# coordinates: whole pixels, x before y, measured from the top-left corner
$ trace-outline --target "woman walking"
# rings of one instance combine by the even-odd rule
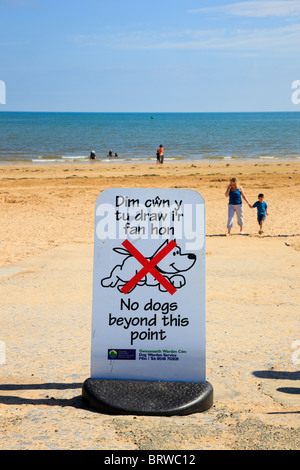
[[[242,188],[238,183],[236,178],[231,178],[225,194],[227,198],[229,195],[228,212],[228,221],[227,223],[228,235],[230,235],[233,224],[234,213],[238,214],[237,215],[237,222],[240,227],[240,234],[243,234],[243,204],[242,199],[244,199],[251,208],[251,205],[248,200]]]

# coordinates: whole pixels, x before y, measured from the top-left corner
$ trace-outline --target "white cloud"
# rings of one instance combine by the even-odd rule
[[[118,32],[111,35],[107,34],[103,35],[87,35],[81,34],[67,37],[67,41],[86,47],[90,47],[121,50],[201,50],[237,51],[244,53],[261,53],[265,52],[278,54],[282,52],[287,55],[291,54],[295,56],[299,49],[300,24],[296,24],[274,28],[251,29],[229,30],[225,29],[209,30],[184,30],[170,33],[157,31]]]
[[[280,50],[294,52],[299,49],[299,43],[300,25],[294,25],[290,26],[272,29],[248,30],[239,30],[231,32],[220,30],[211,32],[210,30],[202,38],[191,35],[189,39],[178,41],[163,41],[157,44],[153,44],[151,48],[159,49],[204,50],[214,50],[251,51],[261,52],[274,50],[278,54]]]
[[[221,12],[233,15],[252,17],[262,17],[273,16],[277,17],[296,16],[300,15],[300,0],[288,0],[282,1],[276,0],[274,1],[260,0],[258,1],[249,1],[233,3],[227,5],[216,7],[203,8],[192,10],[188,10],[188,12],[193,13],[220,11]]]

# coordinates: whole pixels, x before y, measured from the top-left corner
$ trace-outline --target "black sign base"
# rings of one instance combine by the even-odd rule
[[[209,382],[201,383],[144,381],[126,380],[118,380],[94,379],[88,378],[84,383],[82,389],[82,394],[83,402],[89,407],[105,414],[122,415],[146,415],[161,416],[184,415],[206,411],[213,405],[213,388]]]

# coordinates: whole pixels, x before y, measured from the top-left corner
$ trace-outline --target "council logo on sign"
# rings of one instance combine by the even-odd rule
[[[109,358],[111,359],[115,359],[117,356],[117,351],[115,350],[109,350],[108,353]]]
[[[134,349],[109,349],[108,352],[108,359],[113,360],[135,360],[136,358],[136,350]]]

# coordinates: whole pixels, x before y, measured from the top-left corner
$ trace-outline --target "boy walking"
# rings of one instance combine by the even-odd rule
[[[268,214],[267,209],[267,204],[264,200],[264,194],[260,193],[259,195],[258,193],[258,201],[257,201],[251,206],[249,207],[253,208],[256,207],[257,209],[257,219],[260,227],[259,234],[262,234],[263,232],[263,224]]]

